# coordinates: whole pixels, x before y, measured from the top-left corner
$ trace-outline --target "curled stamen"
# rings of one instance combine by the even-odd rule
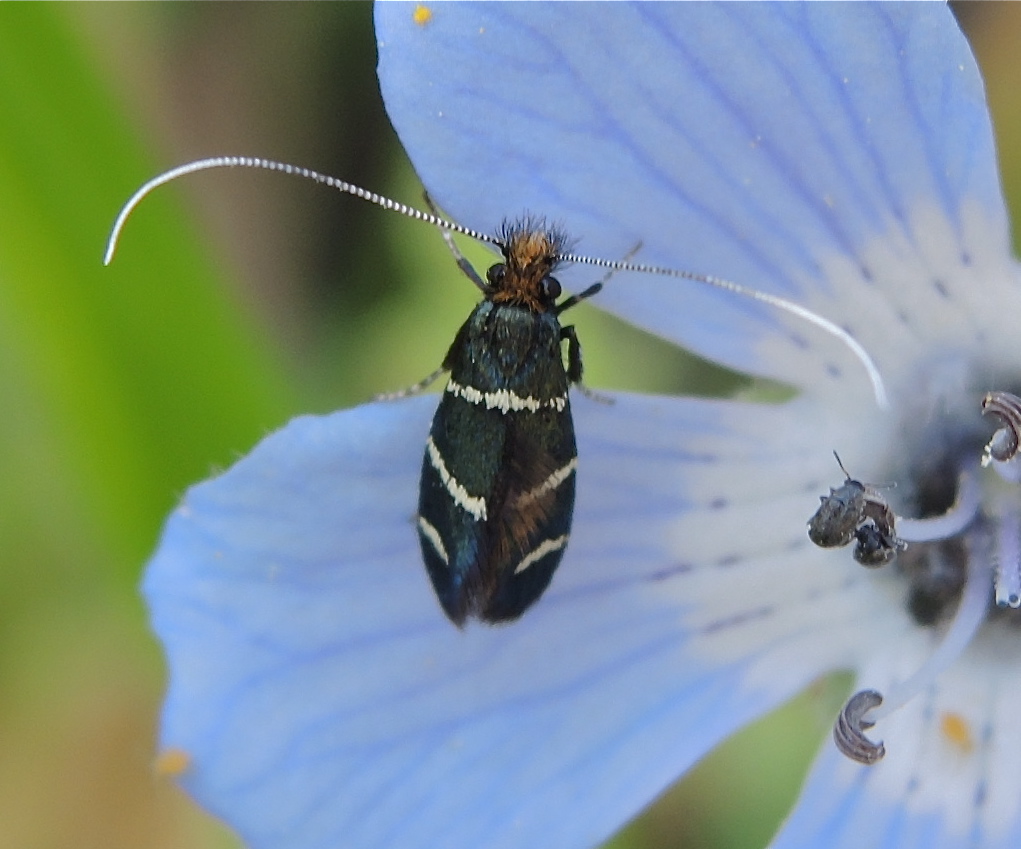
[[[866,737],[864,732],[875,724],[874,720],[865,719],[865,714],[882,704],[883,696],[875,690],[863,690],[853,695],[848,701],[838,717],[833,730],[834,740],[839,750],[848,757],[864,765],[873,765],[885,756],[885,748],[883,742],[874,743]]]
[[[1010,393],[999,391],[986,393],[982,403],[982,414],[993,416],[1001,422],[1001,426],[986,445],[981,465],[986,466],[992,461],[1005,462],[1014,458],[1018,451],[1021,428],[1021,398]]]
[[[1009,511],[1000,519],[997,534],[995,560],[996,566],[994,575],[995,599],[999,607],[1021,608],[1021,522],[1016,514]]]
[[[896,518],[899,537],[906,542],[932,542],[953,537],[962,532],[977,517],[981,504],[981,489],[976,475],[966,471],[961,473],[958,483],[957,494],[954,504],[943,515],[922,519]]]
[[[939,646],[915,673],[895,688],[885,700],[882,707],[872,712],[871,720],[877,721],[903,706],[947,668],[961,655],[987,616],[989,597],[989,569],[981,558],[971,554],[967,557],[966,580],[952,623]]]
[[[864,736],[864,732],[880,720],[901,707],[927,686],[962,653],[985,618],[988,607],[988,568],[981,558],[970,555],[967,559],[967,577],[953,621],[942,642],[921,667],[905,681],[895,687],[889,696],[885,698],[875,690],[860,691],[851,698],[843,710],[834,728],[834,739],[841,752],[860,763],[873,764],[885,755],[885,748],[882,743],[874,744]]]

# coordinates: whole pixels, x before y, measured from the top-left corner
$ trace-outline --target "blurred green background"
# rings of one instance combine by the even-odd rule
[[[131,220],[112,268],[99,264],[105,237],[119,207],[140,183],[167,167],[204,155],[234,153],[276,157],[322,170],[416,204],[422,192],[384,116],[378,93],[370,6],[345,4],[0,5],[0,848],[134,849],[231,847],[235,839],[152,771],[153,744],[164,669],[135,586],[165,516],[187,485],[226,465],[294,414],[332,410],[414,382],[436,366],[476,295],[458,274],[435,231],[298,180],[251,171],[193,176],[151,197]],[[798,782],[848,684],[837,676],[725,745],[612,843],[616,847],[762,847],[796,794]],[[585,345],[589,384],[598,387],[707,393],[733,390],[735,380],[616,323],[586,304],[573,316]],[[1015,151],[1021,127],[1018,51],[1021,5],[970,3],[960,11],[985,70],[1003,151]],[[1002,168],[1009,190],[1018,195],[1021,161],[1013,157]]]

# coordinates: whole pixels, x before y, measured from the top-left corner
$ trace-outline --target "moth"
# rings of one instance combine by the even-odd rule
[[[581,349],[573,327],[560,325],[560,314],[598,292],[607,278],[564,300],[555,272],[566,263],[680,278],[761,302],[819,327],[845,344],[865,367],[879,407],[888,407],[885,389],[875,365],[859,343],[837,324],[791,301],[717,277],[672,268],[571,254],[565,233],[530,215],[505,224],[496,235],[480,232],[312,170],[264,158],[223,156],[197,160],[168,170],[143,184],[120,210],[108,241],[103,264],[109,264],[125,221],[140,201],[154,189],[187,174],[218,168],[243,167],[277,171],[306,178],[439,228],[463,271],[484,295],[457,333],[439,371],[411,389],[417,391],[446,370],[450,376],[426,438],[415,519],[423,561],[443,611],[460,628],[470,617],[493,624],[518,618],[543,595],[567,549],[573,521],[578,459],[569,393],[582,377]],[[495,246],[503,256],[482,279],[456,249],[451,232]],[[873,521],[881,536],[859,540],[872,558],[890,548],[880,514]],[[861,493],[843,488],[854,503],[850,514],[858,524]],[[875,499],[864,499],[870,507],[880,506]]]
[[[559,324],[560,313],[600,290],[601,282],[557,304],[562,287],[553,274],[565,249],[566,235],[532,218],[505,224],[497,238],[504,260],[490,267],[484,280],[467,271],[484,296],[458,331],[442,364],[451,373],[427,438],[422,468],[417,523],[423,558],[439,600],[449,618],[460,626],[470,616],[493,623],[518,618],[547,588],[567,546],[572,523],[578,458],[568,388],[582,377],[581,348],[573,327]],[[561,349],[567,343],[566,369]]]

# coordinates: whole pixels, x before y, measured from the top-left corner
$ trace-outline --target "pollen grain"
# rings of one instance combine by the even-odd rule
[[[423,27],[431,22],[433,15],[432,10],[427,6],[419,3],[415,8],[413,15],[414,24]]]
[[[974,748],[974,740],[969,723],[961,714],[954,712],[944,712],[940,718],[940,729],[944,737],[960,751],[966,754],[971,752]]]
[[[154,760],[152,766],[153,774],[159,778],[176,778],[187,772],[192,763],[192,757],[185,749],[178,747],[170,747],[161,751]]]

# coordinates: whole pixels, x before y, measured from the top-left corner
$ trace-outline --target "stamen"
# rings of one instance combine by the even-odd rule
[[[987,563],[969,551],[966,568],[966,580],[959,603],[950,627],[939,646],[922,666],[908,679],[895,687],[891,694],[885,698],[883,706],[872,712],[871,720],[877,721],[903,706],[947,668],[961,655],[985,619],[988,610],[990,577]],[[940,556],[937,549],[930,556]]]
[[[981,490],[976,474],[963,470],[959,478],[956,498],[954,504],[943,515],[921,519],[896,518],[897,535],[904,541],[909,543],[932,542],[953,537],[962,532],[978,515],[981,505]]]
[[[967,560],[967,577],[953,621],[942,642],[921,667],[905,681],[895,687],[888,698],[873,690],[862,691],[851,697],[838,719],[834,729],[834,738],[842,753],[863,764],[874,764],[886,753],[882,743],[874,744],[864,736],[864,731],[905,704],[927,687],[962,654],[985,618],[988,609],[989,569],[980,558],[971,553]],[[931,556],[939,556],[935,550]]]
[[[993,463],[993,469],[1002,480],[1009,484],[1016,484],[1021,483],[1021,463],[1015,458],[1008,461],[997,462]],[[983,457],[983,463],[987,465],[986,459],[988,454]]]
[[[1021,607],[1021,521],[1016,513],[1007,510],[999,521],[996,540],[994,581],[996,602],[999,607],[1008,607],[1016,609]]]

